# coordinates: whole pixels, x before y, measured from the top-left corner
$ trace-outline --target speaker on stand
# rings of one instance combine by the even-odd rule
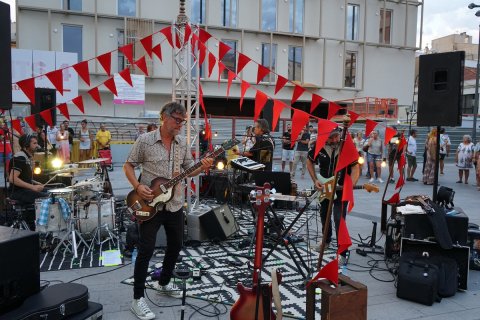
[[[2,61],[2,70],[0,73],[0,109],[9,110],[12,108],[12,84],[11,61],[11,29],[10,6],[4,2],[0,2],[0,61]]]

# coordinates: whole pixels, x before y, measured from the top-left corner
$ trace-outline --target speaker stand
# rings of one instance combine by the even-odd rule
[[[356,252],[363,256],[369,253],[377,254],[379,253],[383,254],[385,252],[384,251],[383,247],[376,245],[376,232],[377,222],[373,221],[372,222],[373,226],[372,229],[372,233],[370,237],[370,242],[368,243],[364,243],[364,242],[368,237],[364,239],[359,235],[360,240],[362,243],[357,246],[357,248]]]

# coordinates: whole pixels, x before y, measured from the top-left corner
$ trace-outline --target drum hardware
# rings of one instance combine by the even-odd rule
[[[76,222],[79,218],[77,217],[71,217],[68,219],[67,226],[68,226],[67,231],[64,235],[60,240],[53,252],[54,256],[63,245],[66,250],[73,253],[75,258],[78,258],[78,254],[77,249],[78,248],[77,241],[78,236],[80,243],[83,243],[87,247],[89,246],[79,231],[75,228]],[[71,236],[71,242],[69,237]],[[71,249],[68,247],[71,246]]]
[[[94,231],[94,237],[88,250],[87,254],[93,249],[95,244],[99,246],[106,242],[111,241],[115,244],[115,239],[117,243],[119,249],[120,247],[120,241],[117,235],[113,234],[109,228],[108,223],[102,224],[102,204],[101,200],[103,195],[110,195],[100,191],[96,191],[95,195],[97,199],[97,208],[98,224]],[[102,233],[102,229],[104,229],[107,235],[103,241],[101,239]]]

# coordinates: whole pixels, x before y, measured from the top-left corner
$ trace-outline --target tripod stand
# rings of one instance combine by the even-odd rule
[[[54,248],[53,254],[56,255],[59,249],[63,246],[65,246],[65,249],[69,251],[69,252],[73,252],[75,258],[78,258],[78,254],[77,249],[78,248],[77,241],[78,236],[80,243],[83,243],[87,247],[89,246],[80,233],[76,228],[76,221],[80,218],[74,217],[70,217],[67,222],[68,224],[67,231],[61,239],[59,243],[55,249]],[[68,239],[71,235],[71,241]],[[69,248],[71,245],[72,249]]]
[[[119,248],[119,239],[117,235],[113,234],[109,227],[107,223],[103,224],[101,220],[102,216],[102,195],[104,195],[103,191],[99,191],[94,193],[97,200],[97,208],[98,220],[98,224],[94,231],[95,236],[94,237],[87,252],[87,254],[93,249],[95,244],[99,246],[106,242],[111,241],[115,244],[115,239]],[[107,235],[103,242],[101,238],[102,235],[102,229],[106,230]]]

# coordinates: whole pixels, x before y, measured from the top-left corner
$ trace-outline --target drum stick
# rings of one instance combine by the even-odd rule
[[[44,185],[48,185],[49,183],[50,182],[55,179],[58,175],[59,174],[55,174],[51,179],[47,181]]]

